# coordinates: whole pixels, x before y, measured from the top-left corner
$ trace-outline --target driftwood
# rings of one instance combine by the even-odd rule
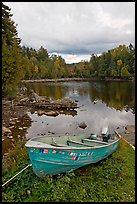
[[[31,91],[28,97],[21,99],[20,100],[18,104],[18,105],[27,106],[35,107],[40,108],[56,109],[60,109],[73,110],[76,108],[78,108],[77,103],[76,103],[71,100],[67,98],[65,98],[61,100],[59,100],[51,101],[48,97],[44,96],[40,96],[37,94],[32,90]]]

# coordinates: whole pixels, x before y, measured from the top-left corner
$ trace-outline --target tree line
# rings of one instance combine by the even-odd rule
[[[131,79],[135,74],[135,48],[130,42],[129,46],[124,45],[120,45],[113,49],[106,51],[99,55],[92,54],[89,61],[82,61],[78,63],[66,64],[65,60],[61,56],[53,55],[50,56],[46,48],[42,46],[37,50],[35,49],[20,45],[21,39],[18,37],[17,26],[11,18],[14,15],[10,13],[11,9],[9,7],[2,3],[2,91],[3,95],[12,95],[16,94],[17,89],[23,79],[43,79],[70,78],[74,77],[87,78],[91,78],[95,77],[103,79],[107,77],[112,78],[127,79]]]

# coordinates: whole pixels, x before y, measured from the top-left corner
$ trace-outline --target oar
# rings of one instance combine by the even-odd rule
[[[29,167],[33,165],[31,164],[28,165],[14,176],[2,185],[2,187],[3,187],[17,176]]]
[[[135,150],[135,147],[131,144],[123,137],[115,130],[115,133],[120,137],[127,143]]]

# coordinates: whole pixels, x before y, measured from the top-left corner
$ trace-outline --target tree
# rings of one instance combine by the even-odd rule
[[[45,61],[49,58],[47,50],[42,46],[41,46],[37,53],[37,59],[40,61]]]
[[[121,77],[124,78],[128,78],[132,75],[128,72],[128,66],[124,66],[126,67],[122,67],[121,72]]]
[[[92,76],[97,76],[98,71],[99,67],[99,57],[96,55],[92,54],[90,58],[89,64],[89,68]]]
[[[15,95],[17,85],[23,75],[22,51],[20,45],[20,40],[17,35],[17,31],[13,21],[11,20],[12,14],[10,14],[10,8],[2,3],[2,91],[4,95],[11,95],[11,98],[14,94]]]
[[[9,45],[13,45],[14,41],[12,40],[16,40],[16,43],[19,44],[20,44],[21,40],[19,39],[17,35],[18,35],[16,28],[15,24],[14,26],[14,21],[11,20],[11,18],[13,15],[14,14],[10,14],[10,10],[12,10],[7,6],[2,3],[2,37],[4,37],[7,44]]]

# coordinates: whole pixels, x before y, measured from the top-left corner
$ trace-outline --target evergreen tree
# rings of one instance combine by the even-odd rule
[[[48,57],[48,53],[46,49],[45,48],[44,49],[42,45],[38,51],[37,55],[37,59],[40,61],[46,61],[47,58],[48,60],[49,55]]]
[[[11,20],[11,18],[13,15],[14,14],[10,14],[11,9],[7,6],[2,3],[2,38],[3,36],[6,40],[6,43],[9,45],[13,45],[14,41],[15,38],[17,44],[20,44],[21,40],[19,39],[17,35],[18,35],[16,28],[15,24],[14,26],[14,21]]]
[[[13,95],[16,93],[16,88],[23,74],[22,51],[20,45],[20,40],[17,35],[17,31],[16,26],[15,26],[13,21],[11,20],[12,14],[10,14],[10,8],[2,3],[2,90],[4,95],[8,94],[12,96]]]

